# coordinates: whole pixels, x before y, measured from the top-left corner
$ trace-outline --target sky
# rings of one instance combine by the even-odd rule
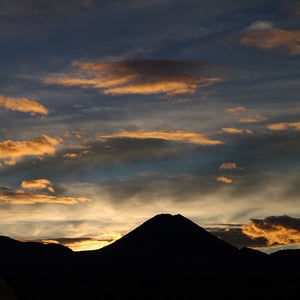
[[[153,216],[160,213],[181,214],[218,236],[238,247],[250,247],[268,251],[280,248],[297,248],[300,243],[300,70],[300,2],[284,0],[146,0],[26,0],[0,0],[0,234],[21,240],[62,243],[75,251],[101,248],[119,238]]]

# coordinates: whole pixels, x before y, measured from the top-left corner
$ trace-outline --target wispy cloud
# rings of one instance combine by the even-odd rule
[[[50,185],[53,185],[50,183],[52,182],[47,179],[37,179],[33,180],[27,181],[22,181],[21,186],[25,189],[34,189],[32,190],[41,189],[46,189],[51,192],[55,192],[54,188]]]
[[[36,156],[51,155],[55,154],[56,149],[55,147],[59,145],[63,140],[59,138],[54,138],[46,135],[42,135],[42,136],[34,140],[24,141],[17,141],[7,140],[0,143],[0,162],[3,161],[4,165],[15,165],[17,161],[27,156]]]
[[[203,145],[214,145],[223,144],[223,142],[219,140],[212,140],[206,137],[205,135],[193,132],[183,131],[133,131],[131,132],[124,132],[116,133],[109,135],[100,137],[102,138],[100,139],[121,138],[146,139],[160,139],[170,141],[182,142],[187,143]]]
[[[90,152],[89,150],[85,150],[77,153],[71,152],[73,153],[66,153],[62,156],[65,158],[68,159],[76,159],[80,158],[85,155],[89,154]]]
[[[10,217],[15,217],[19,216],[23,217],[26,216],[30,217],[32,216],[41,215],[45,214],[45,212],[37,211],[1,211],[0,214],[1,218]]]
[[[221,131],[232,134],[254,134],[254,132],[248,129],[240,129],[233,127],[224,127],[226,128],[222,128]]]
[[[284,51],[291,55],[296,55],[300,54],[300,47],[299,43],[300,35],[300,30],[287,30],[276,28],[265,28],[265,30],[252,31],[244,33],[240,39],[240,42],[242,45],[256,48],[266,50],[279,49]]]
[[[76,204],[80,202],[85,202],[90,200],[88,198],[80,197],[58,197],[53,195],[41,194],[27,193],[21,190],[17,190],[19,191],[10,191],[5,193],[1,192],[0,193],[0,204],[5,204],[24,205],[28,205],[40,203],[57,204],[62,204],[69,205]]]
[[[237,164],[234,162],[224,162],[220,165],[219,169],[221,170],[236,169],[237,169]]]
[[[267,128],[271,130],[277,131],[290,130],[300,131],[300,122],[281,122],[279,123],[274,123],[266,125]]]
[[[44,106],[34,99],[22,98],[14,98],[6,97],[2,95],[0,95],[0,106],[10,110],[22,112],[29,113],[33,115],[37,113],[39,114],[46,115],[49,113],[48,109]]]
[[[227,184],[231,184],[233,181],[231,178],[223,176],[220,176],[215,179],[219,182],[221,182]]]
[[[246,111],[246,108],[242,106],[235,106],[237,107],[228,108],[227,111],[232,114],[235,115],[243,112]]]
[[[264,219],[251,219],[250,224],[241,226],[243,233],[247,235],[251,238],[265,238],[268,242],[268,246],[279,244],[283,245],[288,244],[300,243],[300,219],[285,215],[283,216],[271,216]]]
[[[249,117],[241,118],[239,121],[243,123],[253,123],[262,122],[268,119],[267,117],[261,115],[257,115],[253,117]]]
[[[154,94],[164,94],[170,96],[195,93],[197,89],[209,86],[221,81],[221,78],[200,76],[195,73],[203,68],[202,63],[191,61],[151,60],[131,60],[133,61],[110,62],[74,62],[73,65],[77,70],[68,74],[50,76],[42,79],[45,84],[55,84],[67,86],[78,86],[84,88],[100,89],[103,94],[117,95],[132,94],[141,94],[145,95]]]
[[[246,31],[255,32],[260,31],[264,31],[269,30],[273,28],[273,23],[269,21],[264,20],[262,21],[256,21],[249,25],[246,29]]]

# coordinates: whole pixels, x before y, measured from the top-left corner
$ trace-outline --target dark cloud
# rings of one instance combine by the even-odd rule
[[[207,230],[216,236],[237,247],[240,248],[246,247],[253,248],[265,247],[268,246],[267,240],[263,237],[254,238],[250,238],[248,235],[244,234],[241,228],[237,228],[228,227],[224,228],[206,228]]]
[[[195,61],[150,60],[135,60],[131,61],[111,62],[74,62],[73,66],[79,69],[70,73],[59,75],[52,75],[41,80],[46,84],[55,84],[65,86],[77,86],[89,89],[97,89],[101,90],[103,94],[114,95],[139,94],[143,95],[160,94],[165,94],[169,96],[174,96],[182,94],[193,94],[200,88],[210,86],[223,80],[218,77],[209,77],[197,75],[204,68],[202,63]]]

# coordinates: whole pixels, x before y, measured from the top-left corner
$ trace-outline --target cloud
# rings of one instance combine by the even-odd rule
[[[243,112],[246,111],[246,108],[242,106],[235,106],[237,107],[228,108],[227,111],[232,114],[235,115]]]
[[[83,150],[85,151],[82,151],[78,153],[65,153],[63,156],[64,158],[69,159],[77,159],[83,156],[92,153],[88,150]]]
[[[300,218],[295,218],[285,215],[281,216],[270,216],[263,219],[251,219],[250,224],[242,226],[242,232],[251,238],[263,238],[267,240],[269,246],[278,244],[282,245],[300,243]]]
[[[185,131],[135,131],[130,132],[122,132],[100,137],[101,139],[122,138],[145,139],[160,139],[170,141],[182,142],[187,143],[202,145],[216,145],[223,144],[223,142],[218,140],[212,140],[201,134]]]
[[[21,186],[25,189],[46,189],[51,192],[55,192],[54,188],[51,185],[51,181],[50,181],[47,179],[36,179],[34,180],[26,181],[22,181]]]
[[[220,165],[219,169],[222,170],[235,169],[237,168],[237,164],[234,162],[224,162]]]
[[[51,155],[55,154],[56,150],[55,147],[59,145],[63,141],[59,138],[53,138],[46,135],[42,135],[34,140],[26,141],[17,141],[7,140],[0,143],[0,161],[3,160],[5,165],[15,165],[17,161],[27,156],[40,156],[48,154]]]
[[[224,227],[226,228],[214,227],[206,228],[206,230],[234,246],[238,248],[247,247],[254,248],[265,247],[269,244],[267,244],[267,240],[263,237],[255,238],[250,238],[248,235],[244,234],[241,228],[237,228],[229,226]]]
[[[240,38],[240,42],[242,45],[256,48],[266,50],[279,49],[284,51],[291,55],[296,55],[300,54],[300,46],[299,42],[300,36],[300,30],[285,30],[276,28],[273,28],[268,30],[247,32]]]
[[[278,131],[289,130],[300,131],[300,122],[279,122],[281,123],[276,123],[268,124],[266,127],[271,130]]]
[[[133,60],[131,61],[109,62],[74,62],[73,66],[79,69],[75,72],[59,76],[51,76],[41,79],[46,84],[56,84],[66,86],[79,86],[83,88],[89,88],[98,89],[104,94],[114,95],[135,94],[149,95],[152,94],[164,94],[169,96],[173,96],[181,94],[190,94],[195,93],[197,89],[209,86],[221,81],[222,78],[198,76],[195,72],[204,67],[202,63],[191,61],[153,60]]]
[[[244,130],[246,129],[240,129],[232,127],[227,127],[220,129],[224,132],[232,134],[254,134],[254,132],[248,129]]]
[[[250,25],[246,28],[246,31],[253,31],[255,32],[260,31],[264,31],[269,30],[273,28],[273,23],[269,21],[256,21]]]
[[[57,197],[52,195],[27,193],[21,190],[17,190],[19,191],[15,191],[5,192],[7,193],[0,192],[0,204],[6,204],[23,205],[27,205],[40,203],[61,204],[69,205],[76,204],[80,202],[85,202],[90,200],[88,198],[80,197]]]
[[[2,95],[0,95],[0,106],[10,110],[22,112],[30,113],[33,115],[37,113],[39,114],[46,115],[49,113],[48,109],[41,104],[37,102],[37,101],[33,99],[23,98],[14,98],[6,97]]]
[[[230,184],[234,181],[232,179],[224,176],[220,176],[216,178],[217,181],[228,184]]]
[[[268,119],[267,117],[261,115],[257,115],[254,117],[248,117],[240,119],[239,121],[243,123],[255,123],[264,121]]]

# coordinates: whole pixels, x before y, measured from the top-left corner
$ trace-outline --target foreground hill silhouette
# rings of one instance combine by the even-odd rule
[[[210,298],[218,297],[221,288],[223,298],[240,299],[239,289],[243,288],[247,290],[247,296],[253,296],[255,300],[257,295],[289,300],[288,295],[296,291],[297,284],[300,278],[300,252],[296,250],[289,250],[279,251],[269,255],[252,249],[246,248],[239,249],[218,238],[182,215],[159,214],[151,218],[115,242],[99,250],[75,252],[61,245],[46,245],[39,243],[20,242],[6,237],[0,237],[0,275],[13,289],[19,300],[26,299],[93,299],[203,299],[199,295],[199,288],[202,293],[209,293]]]

